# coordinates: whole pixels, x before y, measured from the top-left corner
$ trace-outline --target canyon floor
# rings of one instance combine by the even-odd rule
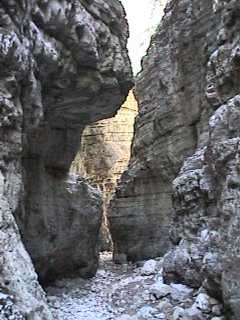
[[[94,278],[87,280],[79,279],[64,279],[47,288],[48,299],[56,320],[136,320],[147,319],[176,320],[181,319],[222,320],[221,313],[221,305],[215,300],[209,297],[201,290],[195,291],[188,287],[181,284],[164,285],[162,279],[161,258],[137,264],[116,265],[112,261],[111,253],[101,253],[99,270]]]
[[[89,280],[77,279],[66,279],[56,282],[53,287],[49,287],[47,291],[49,295],[49,300],[56,318],[60,320],[107,320],[119,318],[123,314],[127,314],[132,315],[139,309],[146,304],[145,299],[148,300],[148,295],[144,297],[142,294],[144,289],[146,289],[153,284],[155,275],[145,276],[141,276],[141,268],[131,264],[117,265],[112,262],[112,257],[111,253],[103,253],[101,256],[99,269],[95,277]]]

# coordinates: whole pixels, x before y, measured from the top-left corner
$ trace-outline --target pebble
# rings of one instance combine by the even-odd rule
[[[153,260],[149,260],[145,262],[141,270],[141,275],[143,275],[148,276],[153,275],[155,274],[157,270],[156,271],[157,267],[157,263],[156,261],[152,259]]]
[[[143,307],[137,312],[137,316],[143,319],[148,319],[158,311],[154,308],[150,306],[145,306]]]
[[[194,306],[195,304],[196,308],[200,310],[204,313],[210,313],[212,308],[211,307],[210,298],[207,294],[203,293],[201,293],[197,296]]]
[[[150,289],[150,293],[157,299],[159,299],[165,297],[170,294],[171,294],[172,291],[170,286],[162,283],[160,282],[156,282]]]
[[[165,320],[167,320],[166,315],[163,313],[155,315],[154,319]]]
[[[117,320],[132,320],[132,317],[128,315],[124,315],[120,316]]]
[[[186,314],[189,319],[190,320],[204,320],[206,319],[205,316],[204,317],[202,313],[199,309],[198,310],[194,304],[193,306],[188,309],[186,309]]]
[[[183,319],[185,320],[186,317],[185,316],[186,314],[184,309],[180,307],[176,307],[173,314],[173,320],[183,320]]]
[[[188,299],[193,293],[193,289],[186,286],[187,285],[177,284],[171,284],[171,295],[174,300],[178,301],[182,301]]]
[[[222,306],[215,299],[211,298],[203,291],[198,292],[182,284],[172,284],[168,285],[163,283],[161,270],[159,270],[159,261],[151,260],[145,262],[141,269],[134,264],[123,265],[116,265],[111,260],[111,254],[105,254],[101,256],[99,269],[95,277],[87,280],[81,279],[66,279],[59,281],[54,285],[47,289],[49,304],[54,315],[54,320],[157,320],[224,320],[221,317]],[[147,272],[143,271],[144,267]]]
[[[172,304],[167,300],[164,300],[160,302],[157,307],[158,307],[159,311],[162,312],[166,313],[166,312],[172,308]]]

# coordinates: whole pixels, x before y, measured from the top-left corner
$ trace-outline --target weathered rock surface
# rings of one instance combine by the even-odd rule
[[[30,252],[41,279],[49,280],[76,269],[85,277],[94,274],[97,265],[96,238],[99,229],[102,212],[97,193],[92,191],[82,182],[68,187],[67,176],[71,164],[79,148],[80,137],[85,126],[102,118],[113,116],[126,97],[131,84],[131,71],[126,48],[128,30],[122,7],[116,0],[108,4],[101,1],[88,2],[84,1],[67,2],[69,1],[43,3],[39,1],[29,9],[30,15],[28,23],[29,33],[25,38],[31,44],[30,67],[22,97],[24,108],[24,137],[23,141],[24,193],[23,202],[17,213],[17,219],[27,248]]]
[[[71,171],[84,177],[91,185],[96,186],[103,192],[103,220],[100,237],[100,248],[103,250],[109,250],[112,248],[112,244],[108,224],[107,214],[109,203],[115,190],[118,180],[127,166],[129,161],[134,127],[134,120],[137,114],[138,105],[131,90],[127,99],[118,112],[115,117],[103,120],[86,127],[83,132],[82,136],[80,149],[71,167]]]
[[[38,284],[37,277],[30,259],[23,246],[13,214],[17,220],[24,242],[43,281],[50,280],[76,270],[83,276],[89,276],[95,272],[97,263],[96,241],[101,219],[101,198],[99,192],[88,186],[86,182],[80,178],[68,176],[69,167],[79,148],[80,135],[86,125],[103,118],[113,116],[125,99],[132,84],[132,75],[126,48],[128,28],[123,9],[120,3],[116,0],[107,3],[101,0],[89,1],[44,1],[38,0],[28,1],[2,0],[0,4],[0,142],[0,221],[1,227],[0,240],[1,246],[0,263],[1,319],[19,319],[23,318],[38,320],[51,319],[42,290]]]
[[[19,145],[16,141],[4,141],[2,134],[0,140],[1,149],[0,154],[2,160],[5,155],[5,161],[1,160],[0,181],[0,227],[1,225],[0,237],[0,319],[5,320],[22,320],[26,319],[35,320],[49,320],[53,319],[51,314],[48,309],[45,294],[38,283],[37,275],[34,270],[31,260],[22,243],[18,229],[11,210],[15,210],[17,206],[18,195],[21,184],[19,168],[20,162],[17,158],[20,154]],[[6,133],[5,137],[18,136],[18,132],[12,128]],[[6,177],[11,177],[11,180],[7,180]],[[14,160],[11,160],[11,156],[14,156]]]
[[[113,201],[109,219],[116,253],[126,253],[130,261],[164,254],[170,246],[169,235],[169,228],[171,223],[172,201],[172,181],[177,175],[185,158],[193,153],[198,142],[198,137],[211,111],[205,96],[207,57],[216,47],[216,35],[220,25],[219,14],[214,12],[213,1],[203,1],[191,2],[183,1],[170,1],[165,9],[166,13],[153,39],[147,54],[143,61],[143,69],[136,81],[136,94],[139,104],[139,113],[135,125],[135,132],[129,169],[124,173]]]
[[[33,177],[27,179],[29,188],[25,189],[27,196],[27,202],[30,197],[29,215],[24,219],[26,228],[23,232],[26,246],[31,254],[41,281],[50,281],[65,275],[74,276],[77,274],[83,277],[90,277],[94,275],[97,269],[98,263],[98,252],[97,248],[98,238],[98,234],[102,218],[102,203],[101,194],[98,190],[93,188],[84,180],[78,176],[68,176],[68,178],[55,180],[49,175],[44,176],[40,173],[38,181]],[[40,213],[44,214],[42,217],[36,218]],[[38,237],[42,241],[36,241]],[[31,165],[27,167],[31,170]]]
[[[165,280],[170,281],[182,279],[185,283],[196,287],[203,285],[211,295],[223,300],[225,304],[226,316],[234,320],[239,318],[240,304],[240,279],[237,271],[239,267],[239,189],[239,122],[240,118],[239,75],[239,35],[240,25],[236,15],[240,9],[238,1],[220,2],[215,8],[222,15],[221,28],[218,35],[218,46],[209,59],[206,80],[206,95],[215,112],[209,120],[208,133],[193,156],[186,160],[177,179],[173,182],[174,192],[173,200],[174,206],[174,224],[172,228],[172,239],[174,243],[179,245],[175,248],[165,257],[164,268]],[[185,260],[180,263],[177,257],[180,250],[185,253]]]
[[[140,114],[137,122],[130,168],[123,176],[118,191],[112,204],[111,227],[116,254],[126,254],[129,260],[133,260],[164,253],[169,246],[168,230],[171,229],[170,238],[175,247],[167,253],[164,259],[164,278],[167,283],[181,282],[196,289],[202,287],[211,296],[224,301],[226,318],[238,320],[240,308],[239,247],[239,119],[240,111],[239,84],[240,71],[239,54],[239,34],[240,28],[239,17],[240,7],[238,1],[169,1],[164,19],[157,32],[148,53],[143,62],[143,70],[138,77],[136,91],[139,101]],[[201,309],[204,314],[208,312],[208,303],[202,294],[196,301],[194,309]],[[192,308],[187,313],[179,308],[174,318],[201,319],[199,315],[192,316]],[[173,204],[171,187],[173,179]]]
[[[159,258],[155,260],[156,266],[154,273],[150,275],[142,275],[142,268],[132,263],[129,264],[119,265],[112,263],[111,255],[104,253],[101,256],[99,269],[95,277],[87,280],[79,279],[66,279],[58,281],[51,287],[47,289],[49,296],[49,300],[56,320],[157,320],[224,320],[222,316],[222,304],[218,301],[210,297],[203,289],[199,290],[194,290],[186,286],[179,284],[164,285],[162,277],[161,262]],[[152,288],[163,286],[167,292],[166,296],[160,297],[152,293]]]

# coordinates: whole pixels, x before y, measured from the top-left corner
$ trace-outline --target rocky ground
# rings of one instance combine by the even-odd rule
[[[57,282],[52,286],[47,289],[48,299],[56,320],[139,320],[146,319],[150,320],[154,319],[169,320],[223,320],[221,303],[210,297],[202,290],[194,290],[182,284],[163,284],[162,273],[162,258],[157,259],[135,264],[116,265],[112,263],[112,258],[110,253],[103,253],[101,256],[99,269],[95,277],[89,280],[77,279],[65,279]]]

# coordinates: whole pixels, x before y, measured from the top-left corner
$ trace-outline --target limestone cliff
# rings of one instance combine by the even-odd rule
[[[240,6],[238,1],[225,1],[214,4],[215,14],[220,14],[221,18],[216,47],[208,59],[206,74],[206,96],[210,105],[214,111],[208,122],[206,133],[193,156],[186,160],[178,176],[173,183],[173,200],[174,212],[173,219],[174,223],[171,228],[172,240],[176,246],[166,255],[164,265],[165,281],[175,281],[180,279],[184,282],[196,287],[203,286],[212,295],[224,301],[226,317],[235,320],[239,319],[240,305],[240,279],[238,271],[240,263],[239,256],[239,235],[240,231],[239,216],[239,151],[240,89],[239,85],[240,69],[239,52],[240,48],[239,35],[240,27],[239,18]]]
[[[100,248],[103,250],[110,250],[112,246],[109,232],[107,215],[109,203],[115,190],[118,180],[123,172],[127,167],[129,161],[134,127],[134,120],[137,114],[137,103],[131,90],[127,99],[120,109],[115,117],[97,122],[98,123],[86,127],[82,134],[81,147],[72,165],[71,171],[86,178],[89,183],[98,187],[103,192],[103,219],[100,237]]]
[[[172,181],[176,176],[185,158],[194,152],[205,119],[211,113],[211,109],[205,97],[207,57],[216,46],[216,34],[219,27],[219,16],[213,12],[213,1],[201,1],[197,3],[186,1],[170,1],[165,10],[165,16],[156,33],[146,56],[143,60],[143,68],[136,81],[136,96],[139,102],[139,113],[135,125],[135,132],[129,169],[123,176],[112,205],[110,219],[112,234],[115,244],[115,251],[119,253],[125,253],[130,260],[134,260],[164,254],[170,246],[169,231],[172,208]]]
[[[126,47],[128,28],[123,8],[117,0],[106,2],[101,0],[85,1],[52,0],[48,1],[37,0],[29,1],[1,0],[0,5],[0,59],[1,63],[0,78],[0,202],[1,244],[0,265],[1,319],[32,319],[36,320],[51,319],[42,290],[38,284],[37,277],[27,253],[21,241],[14,215],[20,229],[24,243],[33,260],[41,280],[48,281],[77,271],[81,276],[89,276],[95,273],[97,265],[96,241],[101,219],[101,196],[99,192],[88,185],[82,178],[68,175],[69,168],[79,148],[80,135],[86,125],[106,117],[113,116],[125,99],[132,84],[132,74]]]
[[[156,33],[146,56],[143,61],[143,69],[137,79],[136,90],[140,112],[135,125],[136,129],[129,169],[122,177],[112,204],[110,223],[116,257],[125,255],[130,261],[164,254],[170,246],[174,246],[164,257],[164,277],[166,282],[183,282],[195,288],[203,288],[216,298],[224,301],[227,318],[239,320],[240,302],[239,259],[239,95],[239,33],[240,29],[239,18],[239,1],[179,0],[168,1],[163,20]]]

